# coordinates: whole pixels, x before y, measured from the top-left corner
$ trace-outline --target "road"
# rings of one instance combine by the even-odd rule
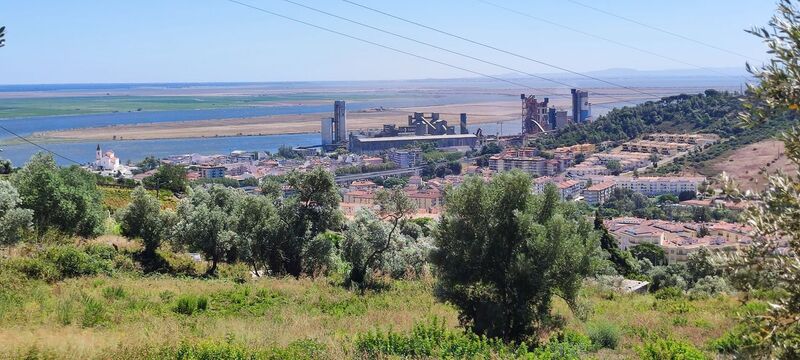
[[[408,174],[413,175],[419,173],[423,168],[423,166],[419,166],[410,168],[389,170],[374,172],[336,176],[335,180],[337,184],[341,184],[363,179],[370,179],[376,177],[394,176],[399,175]]]

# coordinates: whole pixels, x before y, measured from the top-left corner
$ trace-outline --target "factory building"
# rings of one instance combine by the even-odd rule
[[[354,153],[374,153],[386,151],[393,148],[396,149],[404,148],[415,144],[429,142],[433,143],[439,148],[475,148],[477,145],[477,136],[473,134],[454,134],[446,135],[416,135],[400,136],[378,137],[367,137],[351,135],[349,143],[350,151]]]
[[[547,131],[552,129],[549,119],[549,109],[548,111],[549,98],[544,98],[543,102],[537,100],[534,95],[527,96],[521,93],[520,98],[522,102],[522,107],[523,119],[522,130],[523,134],[533,134]]]
[[[552,129],[561,129],[569,125],[570,119],[566,110],[559,110],[554,107],[550,107],[548,110],[548,123]]]
[[[589,102],[589,98],[588,91],[585,91],[577,89],[571,89],[572,101],[572,121],[577,124],[587,122],[591,116],[591,105]]]
[[[330,149],[347,142],[348,136],[346,121],[346,103],[342,100],[338,100],[334,102],[334,116],[331,118],[325,118],[321,120],[321,143],[324,149]]]

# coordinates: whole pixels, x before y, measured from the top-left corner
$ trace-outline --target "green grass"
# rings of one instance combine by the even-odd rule
[[[128,188],[105,186],[99,185],[98,188],[102,195],[104,207],[112,212],[118,209],[126,206],[130,203],[131,195],[133,189]],[[158,195],[162,205],[162,208],[169,209],[173,209],[177,206],[178,200],[169,190],[160,190]],[[149,193],[154,196],[156,195],[156,191],[152,190],[148,190]]]
[[[332,101],[335,96],[330,93],[293,93],[270,96],[265,95],[243,96],[92,96],[16,98],[0,99],[0,119],[24,117],[70,115],[123,112],[213,109],[270,105],[277,103],[292,103],[299,104],[311,101]],[[389,98],[413,97],[407,94],[371,94],[347,93],[346,97],[350,100],[359,101]]]
[[[205,358],[209,354],[244,354],[246,358],[272,358],[287,351],[301,358],[309,352],[335,358],[351,358],[357,355],[384,356],[430,355],[434,357],[466,354],[531,354],[535,358],[585,358],[637,358],[645,353],[656,356],[667,351],[698,351],[712,357],[717,349],[728,349],[719,342],[735,324],[735,314],[745,309],[759,308],[760,302],[741,306],[735,298],[727,297],[693,300],[682,298],[657,298],[652,295],[614,295],[595,289],[584,289],[583,297],[590,314],[585,322],[574,317],[563,302],[556,301],[554,312],[565,319],[564,336],[543,341],[543,348],[519,349],[468,336],[459,328],[455,309],[434,299],[431,281],[391,281],[386,290],[359,295],[343,288],[338,281],[329,278],[307,279],[260,278],[241,284],[228,279],[179,278],[161,275],[143,276],[116,271],[112,276],[90,276],[50,282],[0,278],[0,356],[22,356],[31,352],[62,358],[149,358]],[[689,319],[676,324],[676,318]]]

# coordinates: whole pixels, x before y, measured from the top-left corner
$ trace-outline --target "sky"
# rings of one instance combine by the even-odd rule
[[[167,82],[253,82],[278,81],[375,80],[471,77],[475,74],[398,53],[263,13],[226,0],[0,0],[0,25],[6,25],[6,46],[0,49],[0,84]],[[705,68],[743,68],[746,61],[757,64],[766,60],[764,44],[743,30],[766,24],[776,9],[775,0],[690,0],[654,1],[630,0],[576,0],[604,10],[747,56],[738,56],[636,25],[586,8],[566,0],[485,0],[510,8],[678,60],[673,61],[610,43],[510,12],[477,0],[352,0],[368,6],[544,62],[581,72],[620,68],[651,70]],[[530,73],[554,73],[560,70],[481,47],[380,15],[338,0],[292,0],[380,28]],[[248,4],[467,69],[488,74],[510,74],[509,70],[464,58],[336,19],[280,0],[238,0]]]

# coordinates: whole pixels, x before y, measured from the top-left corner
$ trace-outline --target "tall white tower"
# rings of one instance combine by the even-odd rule
[[[320,145],[327,146],[333,144],[334,135],[333,132],[333,118],[323,118],[321,121],[321,138],[322,144]]]

